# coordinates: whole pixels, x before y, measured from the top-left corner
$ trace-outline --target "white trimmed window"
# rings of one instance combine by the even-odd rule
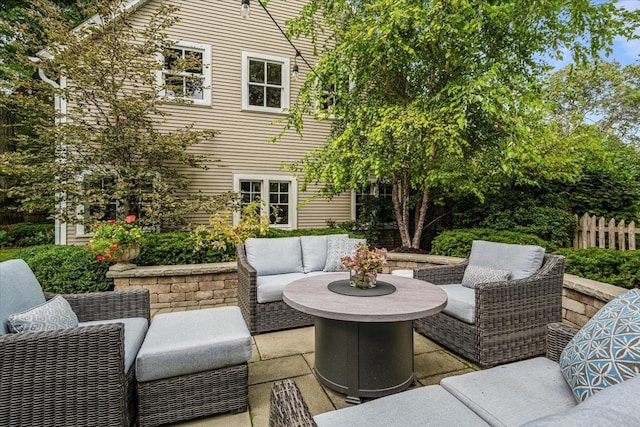
[[[158,76],[158,83],[163,89],[163,96],[169,99],[180,99],[189,100],[198,105],[211,105],[211,47],[204,44],[182,41],[165,49],[165,53],[160,59],[165,66]],[[185,63],[186,67],[179,66],[181,60]]]
[[[364,198],[371,196],[377,197],[382,200],[378,203],[385,203],[392,207],[392,188],[391,184],[378,181],[379,182],[371,182],[361,187],[360,189],[352,191],[351,208],[351,213],[352,220],[357,220],[362,218],[364,214]],[[386,218],[387,214],[383,214],[382,221],[391,220]]]
[[[242,52],[242,110],[282,113],[289,107],[289,58],[245,52]]]
[[[262,214],[269,215],[271,226],[278,228],[296,229],[297,225],[297,182],[292,176],[272,175],[235,174],[234,177],[234,191],[240,194],[244,205],[256,200],[262,200],[264,203]],[[234,224],[238,224],[239,214],[234,214]]]

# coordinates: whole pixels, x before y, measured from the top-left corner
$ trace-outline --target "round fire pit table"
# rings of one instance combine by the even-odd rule
[[[413,358],[413,320],[438,313],[447,305],[447,294],[437,286],[417,279],[382,274],[378,275],[378,280],[393,285],[395,292],[386,295],[372,296],[353,296],[340,294],[330,290],[328,285],[333,282],[348,279],[348,273],[331,273],[295,280],[284,288],[283,299],[289,306],[305,313],[315,316],[315,373],[319,381],[326,386],[347,396],[346,401],[350,403],[360,403],[362,398],[376,398],[404,390],[415,381]]]

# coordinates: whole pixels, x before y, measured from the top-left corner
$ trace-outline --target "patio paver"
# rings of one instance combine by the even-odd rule
[[[309,327],[258,335],[254,336],[253,354],[249,362],[249,411],[239,414],[225,414],[173,425],[184,427],[268,427],[269,397],[272,382],[286,378],[293,378],[298,385],[313,415],[350,406],[344,400],[344,396],[321,385],[311,371],[314,365],[314,327]],[[415,373],[418,381],[415,387],[436,384],[446,376],[457,375],[478,369],[476,366],[451,353],[419,334],[414,333],[414,353]]]

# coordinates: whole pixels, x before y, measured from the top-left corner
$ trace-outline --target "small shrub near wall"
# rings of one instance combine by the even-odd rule
[[[35,246],[21,250],[18,254],[18,258],[24,259],[31,268],[45,292],[60,293],[82,293],[108,290],[113,288],[113,280],[105,278],[110,263],[96,261],[95,253],[83,246],[69,246],[47,245],[45,246]]]
[[[54,242],[53,224],[42,224],[20,223],[8,226],[3,226],[0,230],[0,247],[5,246],[26,247],[49,244],[53,244]]]
[[[458,230],[446,231],[437,236],[433,241],[431,254],[467,258],[470,253],[473,240],[482,240],[505,243],[514,244],[539,245],[545,248],[547,252],[551,252],[555,249],[554,245],[534,235],[517,232],[503,231],[498,231],[490,229],[466,229],[464,230]]]
[[[565,271],[570,274],[630,289],[640,287],[640,250],[630,251],[621,251],[608,249],[592,248],[587,249],[562,249],[557,251],[557,253],[566,257],[565,266]]]
[[[189,232],[171,232],[169,233],[153,233],[145,234],[145,241],[141,248],[140,256],[133,262],[140,266],[167,265],[194,264],[223,262],[235,259],[235,251],[233,247],[230,247],[226,250],[220,250],[209,247],[203,247],[196,250],[196,240]]]

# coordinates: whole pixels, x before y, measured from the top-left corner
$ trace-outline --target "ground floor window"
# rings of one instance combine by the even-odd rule
[[[261,214],[269,216],[270,222],[274,227],[287,228],[296,228],[296,219],[297,215],[296,211],[297,187],[296,182],[293,177],[276,175],[267,176],[263,175],[257,175],[239,174],[234,176],[234,190],[241,195],[242,203],[246,204],[256,200],[260,200],[264,202]],[[234,216],[234,222],[237,222],[238,218]]]
[[[353,220],[370,220],[372,216],[376,216],[378,221],[385,223],[389,223],[394,221],[394,217],[392,197],[392,185],[381,180],[376,182],[370,182],[363,185],[358,189],[352,192],[352,202],[351,211]]]

